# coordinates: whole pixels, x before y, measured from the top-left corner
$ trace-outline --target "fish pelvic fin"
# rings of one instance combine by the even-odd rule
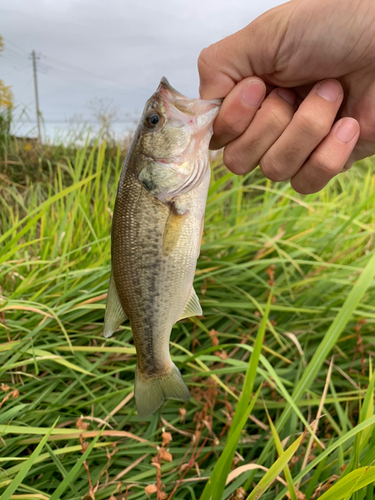
[[[189,297],[179,318],[179,320],[190,317],[195,316],[202,316],[203,314],[199,299],[193,287],[192,288]]]
[[[113,273],[111,273],[108,292],[107,297],[105,313],[103,335],[105,338],[109,338],[117,329],[127,318],[127,316],[124,311],[121,305],[120,301],[113,276]]]
[[[135,399],[138,416],[142,419],[151,416],[163,403],[165,399],[170,398],[186,401],[190,399],[190,394],[180,372],[176,366],[172,362],[172,370],[168,376],[157,378],[147,378],[140,376],[138,368],[136,368],[135,377]]]

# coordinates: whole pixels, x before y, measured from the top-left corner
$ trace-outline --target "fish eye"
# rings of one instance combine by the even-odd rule
[[[146,117],[145,122],[146,126],[149,128],[155,128],[160,121],[160,117],[161,118],[158,113],[154,112],[152,112]]]

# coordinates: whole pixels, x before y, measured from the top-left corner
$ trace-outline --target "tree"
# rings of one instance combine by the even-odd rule
[[[12,110],[14,106],[13,102],[14,98],[10,86],[5,85],[2,79],[0,79],[0,147],[2,150],[6,143],[9,136],[10,132],[12,117]],[[0,57],[3,50],[4,50],[4,45],[2,37],[0,35]]]
[[[14,105],[13,103],[14,97],[10,86],[5,85],[2,79],[0,79],[0,111],[12,109]],[[0,55],[4,48],[4,43],[2,38],[0,35]]]

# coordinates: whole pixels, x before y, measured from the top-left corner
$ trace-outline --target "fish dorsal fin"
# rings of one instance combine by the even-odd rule
[[[179,320],[190,317],[195,316],[202,316],[203,314],[201,306],[197,295],[193,287],[192,288],[190,294]]]
[[[173,201],[170,206],[170,210],[168,218],[165,226],[163,240],[163,253],[166,257],[171,253],[176,246],[182,231],[182,230],[188,209],[185,207]]]
[[[111,273],[105,311],[104,325],[103,336],[106,338],[110,337],[117,329],[127,318],[127,316],[124,311],[121,305],[112,273]]]

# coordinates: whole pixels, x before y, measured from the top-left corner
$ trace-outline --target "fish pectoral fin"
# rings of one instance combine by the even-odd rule
[[[163,238],[163,253],[166,257],[171,253],[176,246],[181,233],[186,215],[188,213],[188,209],[182,205],[180,205],[176,202],[172,202],[170,206],[170,210],[168,218],[165,226]]]
[[[180,317],[179,316],[179,320],[190,317],[195,316],[202,316],[203,314],[201,306],[199,302],[199,299],[193,287],[192,286],[191,292]]]
[[[127,316],[124,311],[121,305],[113,276],[113,273],[111,273],[108,292],[107,297],[105,313],[104,324],[103,336],[106,338],[110,337],[117,329],[127,318]]]

